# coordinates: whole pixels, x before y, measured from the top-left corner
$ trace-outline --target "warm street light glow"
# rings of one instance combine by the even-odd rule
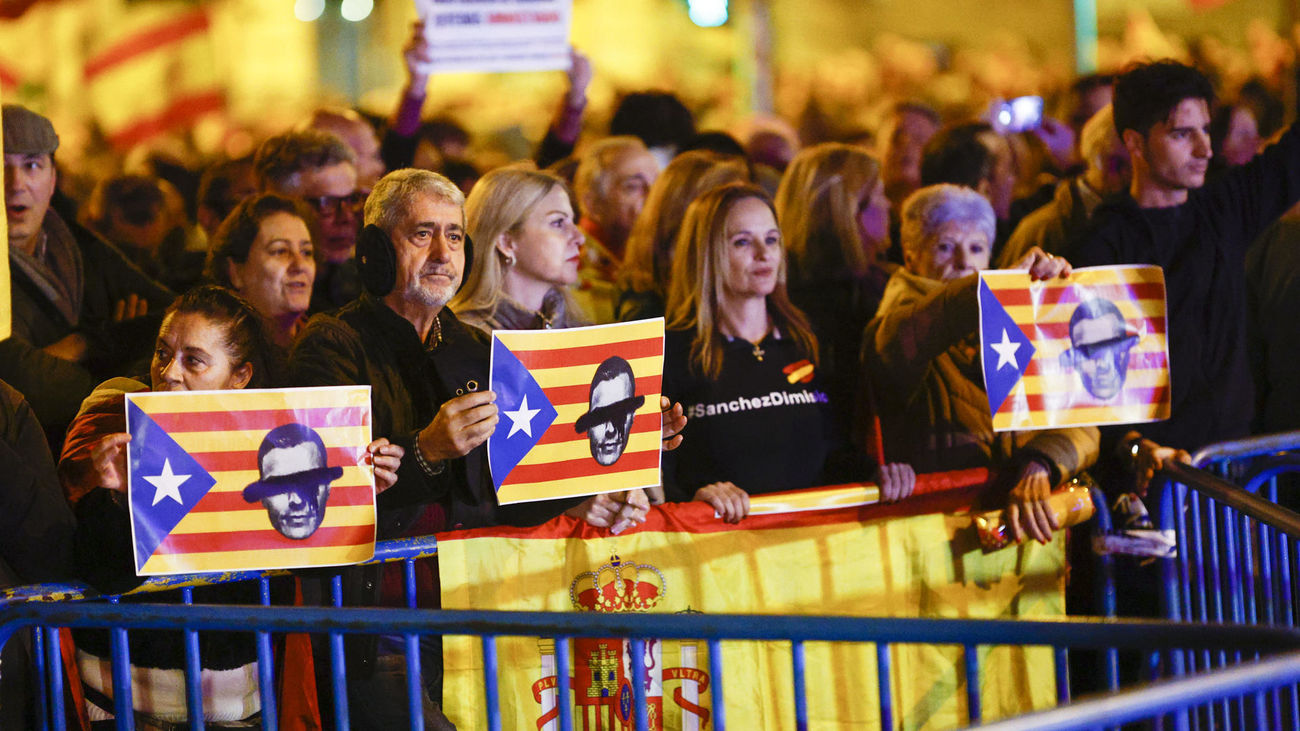
[[[321,16],[325,8],[325,0],[296,0],[294,6],[294,14],[297,19],[304,22],[310,22],[315,20]]]
[[[343,0],[340,10],[342,16],[345,20],[356,22],[363,20],[368,17],[373,8],[373,0]]]
[[[717,27],[726,23],[728,19],[728,0],[687,0],[689,16],[692,22],[701,27]]]

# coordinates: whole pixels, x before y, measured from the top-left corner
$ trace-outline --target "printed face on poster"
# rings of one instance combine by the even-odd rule
[[[1152,266],[1119,266],[1078,269],[1066,280],[1031,282],[1024,271],[981,271],[979,290],[981,355],[984,379],[995,431],[1145,422],[1168,418],[1170,405],[1165,289],[1162,269]]]
[[[489,380],[501,417],[488,442],[489,462],[500,505],[594,494],[658,485],[660,480],[660,424],[659,401],[662,375],[664,320],[659,319],[581,328],[494,332]]]
[[[421,19],[433,58],[422,70],[426,73],[455,72],[500,72],[556,70],[569,68],[569,33],[572,15],[572,0],[415,0],[417,15]]]
[[[351,564],[371,558],[375,536],[374,480],[365,449],[371,440],[370,388],[347,387],[127,394],[127,429],[132,438],[128,446],[128,495],[138,576],[212,571],[251,570]]]

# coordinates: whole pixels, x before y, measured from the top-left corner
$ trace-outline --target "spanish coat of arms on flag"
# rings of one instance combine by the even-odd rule
[[[1024,270],[980,271],[979,293],[981,354],[984,380],[995,431],[1053,428],[1068,426],[1145,422],[1168,418],[1170,411],[1170,380],[1167,342],[1165,284],[1161,268],[1143,265],[1077,269],[1067,278],[1032,283]]]
[[[489,464],[500,505],[643,488],[660,484],[660,396],[663,361],[664,322],[662,318],[618,324],[554,330],[494,331],[489,378],[501,419],[488,441]]]
[[[371,441],[370,387],[366,386],[189,392],[136,393],[125,396],[128,443],[128,489],[136,572],[142,576],[196,572],[308,567],[357,563],[373,557],[376,520],[373,473],[366,463],[366,447]]]

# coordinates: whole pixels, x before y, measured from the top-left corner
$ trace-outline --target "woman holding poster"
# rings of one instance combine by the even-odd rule
[[[749,513],[749,495],[805,488],[819,483],[831,440],[831,404],[819,367],[816,339],[804,314],[791,304],[785,290],[785,253],[771,198],[755,186],[735,182],[704,193],[688,207],[675,250],[667,308],[663,394],[685,407],[687,419],[682,446],[663,460],[663,480],[667,500],[708,502],[727,522],[737,522]],[[903,480],[886,488],[887,500],[910,493],[910,482]]]
[[[79,575],[105,594],[123,592],[141,584],[133,569],[132,531],[126,501],[126,444],[123,399],[126,392],[218,390],[276,386],[275,351],[261,317],[250,303],[224,288],[204,285],[178,298],[165,313],[150,367],[149,384],[121,377],[102,384],[87,399],[71,427],[59,468],[64,488],[79,520],[74,546]],[[255,720],[260,711],[255,647],[250,633],[200,633],[204,718],[213,723]],[[153,727],[186,722],[183,638],[177,633],[133,633],[130,638],[132,696],[139,726]],[[112,689],[107,632],[83,630],[74,632],[77,659],[90,720],[112,728]],[[255,584],[229,584],[194,589],[195,602],[259,604],[259,590]],[[367,447],[375,464],[376,489],[381,491],[394,484],[402,450],[381,438]],[[179,601],[178,593],[144,595],[146,601]]]
[[[978,341],[977,271],[987,269],[996,225],[993,210],[987,199],[971,189],[953,185],[938,185],[920,189],[903,205],[901,237],[905,265],[891,276],[878,312],[864,332],[862,360],[881,425],[886,459],[908,460],[919,472],[934,472],[980,467],[996,469],[1009,487],[1006,521],[1017,541],[1027,536],[1047,544],[1057,526],[1046,501],[1052,490],[1097,460],[1099,432],[1093,427],[994,433],[984,390]],[[1035,247],[1017,265],[1037,281],[1069,276],[1070,264]]]

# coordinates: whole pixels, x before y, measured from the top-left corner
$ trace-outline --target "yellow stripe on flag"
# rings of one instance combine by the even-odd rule
[[[591,459],[590,441],[587,436],[578,434],[575,439],[563,442],[537,445],[525,455],[519,465],[535,465],[579,459]],[[629,454],[647,451],[657,451],[661,448],[659,432],[642,432],[630,434],[625,454]],[[568,431],[573,432],[571,426]],[[613,466],[618,467],[616,462]]]
[[[199,455],[206,452],[219,452],[250,451],[254,457],[267,433],[265,429],[243,431],[171,432],[170,435],[182,449],[192,454]],[[316,428],[326,447],[366,444],[372,427],[368,426],[328,427]]]
[[[259,502],[250,504],[250,509],[227,512],[192,512],[186,515],[172,531],[171,535],[215,533],[273,529],[265,508]],[[369,525],[375,521],[375,510],[370,506],[341,506],[331,507],[327,504],[325,517],[319,528],[343,527]]]
[[[584,328],[576,330],[566,330],[566,338],[547,337],[547,330],[529,331],[499,331],[494,334],[512,351],[553,350],[601,345],[605,345],[611,342],[609,328],[619,328],[617,340],[622,341],[631,341],[662,337],[662,318],[650,320]],[[586,379],[590,382],[590,374]]]
[[[499,499],[503,502],[510,500],[524,502],[554,499],[558,497],[578,495],[587,495],[610,491],[611,478],[603,475],[593,475],[558,481],[512,484],[507,480],[498,492]],[[633,486],[645,487],[658,485],[660,481],[659,469],[646,469],[619,473],[616,479],[621,483]]]
[[[543,389],[555,387],[574,386],[589,386],[596,366],[584,364],[579,366],[574,366],[538,369],[530,369],[529,372]],[[627,360],[634,373],[642,375],[660,375],[661,358],[657,356],[643,357]]]
[[[1163,271],[1157,266],[1116,266],[1092,267],[1085,270],[1077,270],[1068,280],[1054,280],[1047,282],[1034,283],[1030,286],[1036,289],[1060,289],[1069,288],[1077,284],[1096,285],[1125,285],[1139,283],[1164,283]],[[999,289],[1022,289],[1030,282],[1026,271],[1015,270],[982,271],[981,277],[995,292]]]
[[[1078,387],[1077,374],[1061,371],[1050,375],[1022,376],[1021,381],[1027,394],[1050,394],[1064,398]],[[1130,369],[1123,385],[1125,389],[1140,387],[1157,387],[1169,385],[1168,375],[1165,371],[1153,369]]]
[[[589,410],[589,405],[586,401],[570,404],[553,404],[557,414],[554,424],[571,428],[581,416]],[[655,399],[647,398],[645,404],[633,413],[638,414],[659,414],[659,406]]]
[[[370,402],[370,386],[341,387],[317,387],[280,390],[185,392],[165,392],[133,394],[132,400],[148,413],[186,413],[223,411],[312,409],[365,406]],[[231,393],[238,393],[238,409],[231,409]]]
[[[1037,322],[1041,324],[1068,323],[1079,303],[1062,303],[1043,305],[1003,305],[1003,308],[1012,319],[1019,323]],[[1143,300],[1112,300],[1126,319],[1130,321],[1151,318],[1164,318],[1165,303],[1161,300],[1141,299]]]
[[[208,472],[216,481],[209,492],[238,492],[251,483],[260,479],[259,470],[233,470]],[[352,465],[344,465],[342,474],[339,479],[331,483],[334,487],[341,486],[371,485],[370,468]],[[250,458],[255,461],[255,454]]]
[[[1058,424],[1081,425],[1129,422],[1133,423],[1154,421],[1168,417],[1168,407],[1163,404],[1137,404],[1130,406],[1122,406],[1078,407],[1069,409],[1059,409],[1054,412],[1048,411],[1025,411],[1017,413],[1000,411],[992,417],[995,430],[1006,430],[1053,426]]]
[[[269,552],[264,550],[247,550],[175,555],[155,555],[149,558],[142,569],[141,574],[159,575],[205,571],[229,571],[231,566],[263,566],[267,568],[289,568],[356,563],[374,558],[372,543],[354,546],[336,547],[285,548],[274,550],[274,566],[266,566]]]

